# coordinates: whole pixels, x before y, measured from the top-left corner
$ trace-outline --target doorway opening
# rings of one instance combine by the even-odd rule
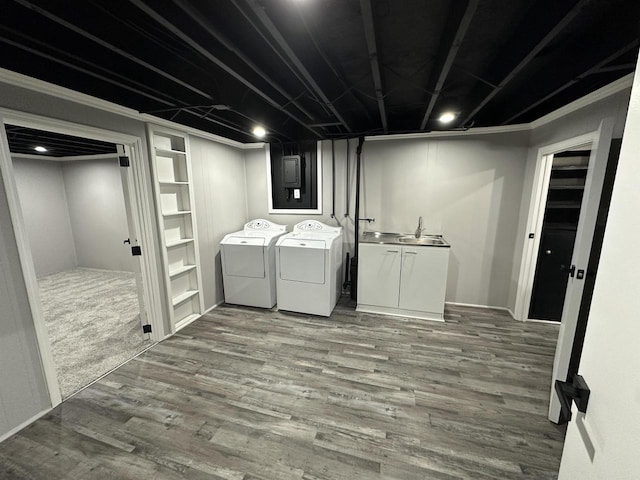
[[[589,163],[590,151],[577,148],[550,155],[551,167],[535,271],[528,315],[528,319],[560,322],[564,304],[569,276],[572,272],[571,263]]]
[[[139,137],[60,120],[0,108],[0,177],[3,182],[31,314],[45,382],[52,407],[57,406],[62,400],[59,380],[42,304],[39,284],[28,231],[25,224],[14,164],[11,151],[5,126],[23,131],[34,130],[47,133],[51,138],[52,152],[35,151],[36,146],[44,146],[27,142],[27,153],[23,152],[21,156],[36,155],[33,160],[43,160],[38,155],[47,154],[53,158],[50,162],[61,162],[52,150],[58,149],[60,157],[74,157],[80,166],[83,161],[113,159],[119,165],[129,165],[120,169],[120,202],[124,201],[128,236],[117,238],[117,247],[139,250],[142,255],[133,257],[133,264],[139,316],[138,329],[144,328],[145,338],[155,342],[163,339],[167,331],[160,289],[158,270],[157,233],[153,225],[154,205],[148,182],[150,175],[149,166],[145,161],[143,140]],[[83,150],[82,154],[73,154],[95,140],[110,145],[108,154]],[[55,134],[80,143],[75,144],[75,152],[64,152],[60,143],[56,143]],[[76,215],[80,230],[96,223],[95,215]],[[77,209],[81,213],[86,209],[99,206],[97,200],[91,200]],[[52,232],[44,228],[42,242],[53,239]],[[71,222],[71,213],[67,202],[68,226]],[[93,356],[85,363],[85,367],[95,362]],[[84,189],[99,194],[101,189]],[[101,324],[96,316],[90,323]],[[114,144],[117,152],[116,161],[113,152]],[[98,251],[97,242],[105,240],[101,238],[93,245]],[[100,158],[92,155],[104,155],[108,158]],[[145,339],[147,346],[152,346],[149,340]],[[64,171],[61,182],[64,187]],[[107,223],[108,215],[102,220]],[[66,200],[66,190],[62,198]],[[77,349],[83,346],[78,342]],[[125,239],[131,243],[124,244]]]
[[[149,338],[142,330],[142,324],[147,324],[139,262],[132,254],[131,239],[137,235],[129,230],[132,216],[127,200],[128,196],[116,144],[7,124],[5,128],[11,155],[20,208],[36,276],[40,301],[62,398],[67,398],[104,374],[138,354],[148,346]]]

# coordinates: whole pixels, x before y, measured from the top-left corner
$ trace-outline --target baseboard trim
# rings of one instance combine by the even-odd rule
[[[507,307],[495,306],[476,304],[467,303],[455,302],[445,302],[445,305],[451,305],[456,306],[469,307],[487,309],[492,309],[506,311],[510,313],[509,309]]]
[[[53,406],[42,411],[5,433],[0,436],[0,444],[4,441],[17,433],[32,423],[39,419],[53,410]]]
[[[524,321],[534,323],[550,324],[560,326],[561,324],[561,322],[553,321],[549,320],[531,319],[527,319]]]
[[[510,315],[512,319],[518,321],[515,316],[511,309],[507,307],[498,306],[494,306],[475,304],[456,302],[445,302],[445,305],[459,306],[464,307],[468,307],[486,309],[490,309],[504,311]]]
[[[211,307],[205,310],[203,314],[203,315],[208,313],[218,307],[225,303],[223,302],[225,301],[222,301],[218,302]]]

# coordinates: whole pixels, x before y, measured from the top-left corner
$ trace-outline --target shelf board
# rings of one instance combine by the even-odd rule
[[[165,212],[161,213],[164,217],[173,216],[187,215],[193,213],[189,210],[184,210],[186,211]]]
[[[199,290],[189,290],[177,296],[172,298],[172,304],[174,307],[193,297],[198,294],[199,294]]]
[[[172,186],[189,185],[189,182],[183,181],[160,181],[158,182],[160,186]]]
[[[198,313],[193,313],[175,322],[175,327],[176,331],[177,331],[185,327],[202,316]]]
[[[177,276],[195,269],[197,265],[186,265],[168,272],[170,277],[172,278]]]
[[[549,189],[554,190],[584,190],[584,185],[551,185],[550,184]]]
[[[193,238],[190,238],[186,239],[182,239],[170,242],[165,243],[166,248],[169,248],[186,244],[193,242],[194,240]]]
[[[588,165],[573,165],[571,166],[554,166],[552,167],[552,171],[558,170],[569,171],[578,170],[576,171],[584,170],[588,170]]]
[[[548,209],[578,209],[582,208],[580,203],[558,202],[549,202],[546,207]]]
[[[165,155],[186,155],[186,151],[171,150],[159,148],[156,147],[155,150],[156,154]]]

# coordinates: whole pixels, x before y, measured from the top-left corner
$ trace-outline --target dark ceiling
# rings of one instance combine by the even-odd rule
[[[528,122],[634,71],[640,35],[640,2],[636,0],[225,0],[205,1],[169,0],[84,0],[3,0],[0,9],[0,66],[183,124],[245,142],[256,140],[250,133],[254,124],[264,124],[272,140],[283,141],[491,126]],[[457,118],[447,126],[436,120],[447,109],[456,112]]]
[[[5,125],[7,134],[10,152],[31,155],[39,155],[49,157],[62,157],[107,154],[116,154],[116,145],[105,142],[73,136],[55,133],[12,125]],[[47,151],[39,153],[34,150],[38,146],[46,147]]]

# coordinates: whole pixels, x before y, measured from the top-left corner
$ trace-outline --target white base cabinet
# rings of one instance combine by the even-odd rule
[[[358,273],[357,311],[419,318],[443,321],[444,307],[449,256],[449,247],[419,246],[404,246],[389,244],[378,244],[360,243],[359,248]]]

